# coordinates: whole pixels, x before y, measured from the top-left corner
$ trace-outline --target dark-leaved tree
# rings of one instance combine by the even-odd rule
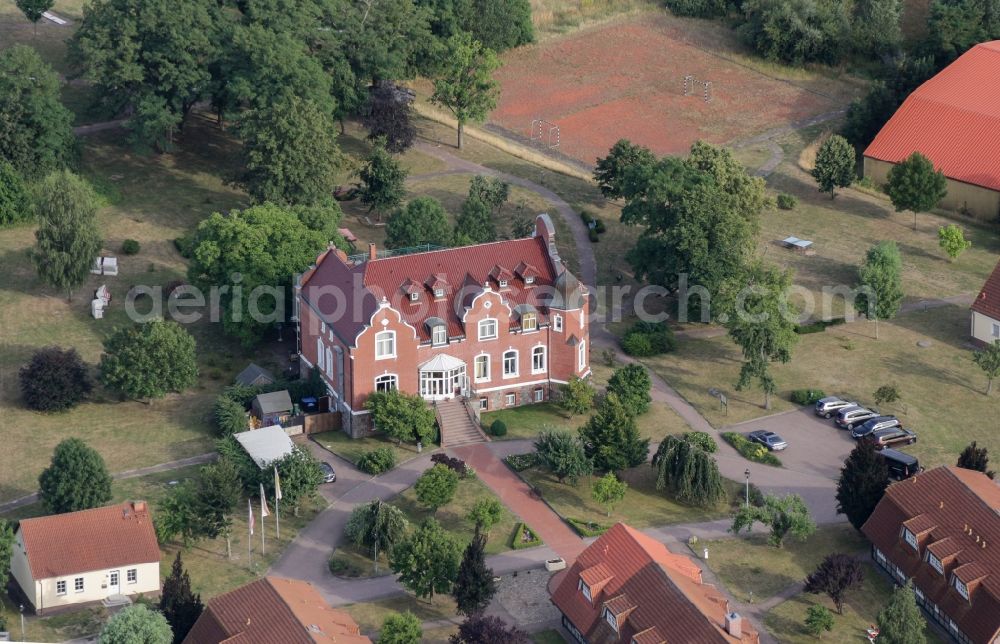
[[[487,607],[497,590],[492,568],[487,567],[485,560],[485,553],[486,537],[477,529],[472,540],[466,548],[452,590],[452,595],[455,599],[458,613],[468,616],[481,612]]]
[[[23,400],[28,408],[37,411],[63,411],[76,405],[92,391],[93,385],[89,370],[74,348],[63,350],[58,347],[47,347],[38,350],[32,356],[30,362],[22,367],[19,372],[20,387]]]
[[[14,168],[12,164],[0,157],[0,226],[30,220],[33,213],[25,184],[22,178]]]
[[[995,475],[994,471],[990,470],[988,466],[989,460],[988,449],[985,447],[978,447],[976,440],[967,445],[960,454],[956,465],[961,468],[983,472],[992,480]]]
[[[159,609],[169,624],[173,632],[174,644],[180,644],[187,635],[202,612],[204,607],[199,594],[193,593],[188,572],[183,567],[180,550],[178,551],[172,566],[170,575],[164,580],[159,605]]]
[[[509,626],[502,620],[495,616],[479,613],[468,617],[459,627],[458,632],[450,637],[449,644],[529,644],[530,640],[526,632],[513,626]]]
[[[813,572],[806,579],[805,592],[817,594],[824,593],[835,603],[838,614],[843,614],[843,607],[844,597],[847,592],[860,586],[864,578],[863,564],[855,557],[845,554],[835,553],[826,556]]]
[[[39,475],[39,496],[48,511],[54,514],[70,512],[98,507],[110,501],[112,497],[111,488],[112,479],[100,454],[78,438],[70,438],[62,441],[56,446],[49,466]]]
[[[416,137],[416,128],[412,121],[412,107],[413,96],[406,89],[388,81],[381,81],[369,88],[368,99],[362,114],[362,123],[369,132],[368,139],[374,141],[383,138],[387,151],[394,153],[401,153],[411,147]]]
[[[888,470],[885,461],[879,455],[873,442],[868,440],[860,440],[850,454],[843,465],[837,487],[837,512],[845,515],[854,527],[859,530],[867,520],[884,494],[889,482]]]

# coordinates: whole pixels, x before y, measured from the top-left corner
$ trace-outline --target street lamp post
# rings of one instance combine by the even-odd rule
[[[21,640],[25,640],[24,610],[24,605],[20,603],[19,608],[20,616],[21,636]]]
[[[749,508],[749,489],[750,471],[748,468],[745,470],[746,488],[746,507]]]

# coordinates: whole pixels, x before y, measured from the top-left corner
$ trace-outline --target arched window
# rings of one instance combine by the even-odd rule
[[[325,349],[321,338],[316,338],[316,367],[321,371],[326,371],[325,360]]]
[[[394,331],[384,331],[376,334],[375,339],[375,359],[396,358],[395,343],[396,335]]]
[[[334,364],[332,351],[330,349],[326,349],[326,359],[326,368],[327,374],[332,376],[334,371]]]
[[[478,327],[478,338],[480,341],[485,340],[494,339],[498,337],[498,331],[497,320],[493,318],[488,318],[480,321]]]
[[[398,389],[398,377],[394,374],[384,374],[375,378],[375,392],[384,392],[393,391]]]
[[[586,345],[585,341],[581,341],[578,348],[578,370],[583,370],[586,366]]]
[[[503,354],[503,373],[504,377],[514,377],[518,375],[518,352],[514,350],[510,350]]]
[[[486,381],[490,379],[490,357],[484,354],[476,357],[474,363],[474,376],[476,381]]]
[[[538,373],[546,370],[546,350],[544,346],[537,346],[532,351],[532,373]]]

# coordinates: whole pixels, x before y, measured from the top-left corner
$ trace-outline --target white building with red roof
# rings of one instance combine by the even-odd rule
[[[459,397],[468,399],[481,411],[546,401],[555,386],[590,374],[587,290],[568,270],[556,250],[553,224],[547,215],[538,216],[533,237],[379,258],[373,246],[367,256],[356,260],[335,249],[328,250],[296,282],[295,304],[301,369],[317,367],[342,418],[342,426],[354,437],[371,430],[364,404],[371,392],[395,389],[422,396],[430,402]]]
[[[1000,40],[976,45],[913,92],[889,120],[864,152],[864,174],[879,184],[886,183],[889,169],[915,152],[923,153],[947,178],[947,195],[942,201],[942,207],[969,212],[981,220],[994,221],[1000,214],[1000,135]]]
[[[971,306],[971,324],[970,333],[975,341],[982,346],[1000,341],[1000,263],[999,261]]]
[[[86,510],[21,520],[16,532],[10,567],[10,572],[30,606],[40,615],[57,609],[99,602],[111,597],[137,595],[154,596],[160,592],[160,553],[151,515],[145,501],[137,501]]]

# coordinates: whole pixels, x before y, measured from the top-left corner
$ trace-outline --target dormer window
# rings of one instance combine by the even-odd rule
[[[956,576],[953,576],[953,585],[956,590],[964,599],[969,600],[969,593],[968,586],[963,582]]]
[[[415,302],[419,300],[419,293],[417,292],[411,292],[409,298],[411,302]]]
[[[526,285],[530,285],[534,284],[535,280],[535,276],[529,276],[525,277],[524,281]]]
[[[522,331],[533,331],[537,330],[537,313],[524,313],[522,316],[521,323]]]
[[[434,289],[434,297],[437,298],[443,298],[444,296],[444,289],[438,288],[440,289]]]
[[[581,592],[583,596],[587,599],[587,601],[592,603],[593,600],[590,588],[583,580],[581,577],[578,582],[578,588]]]
[[[905,527],[902,527],[902,536],[905,542],[909,545],[915,550],[919,550],[917,537],[912,531]]]
[[[447,344],[447,330],[445,326],[441,325],[436,325],[432,331],[432,344],[436,346]]]
[[[926,554],[926,561],[939,573],[944,574],[943,565],[940,559],[928,550]]]
[[[508,286],[508,281],[504,279],[500,279],[502,280],[499,280],[499,286],[501,289],[509,287]]]
[[[618,630],[618,623],[617,618],[611,611],[608,607],[605,607],[603,616],[605,620],[617,634]]]

